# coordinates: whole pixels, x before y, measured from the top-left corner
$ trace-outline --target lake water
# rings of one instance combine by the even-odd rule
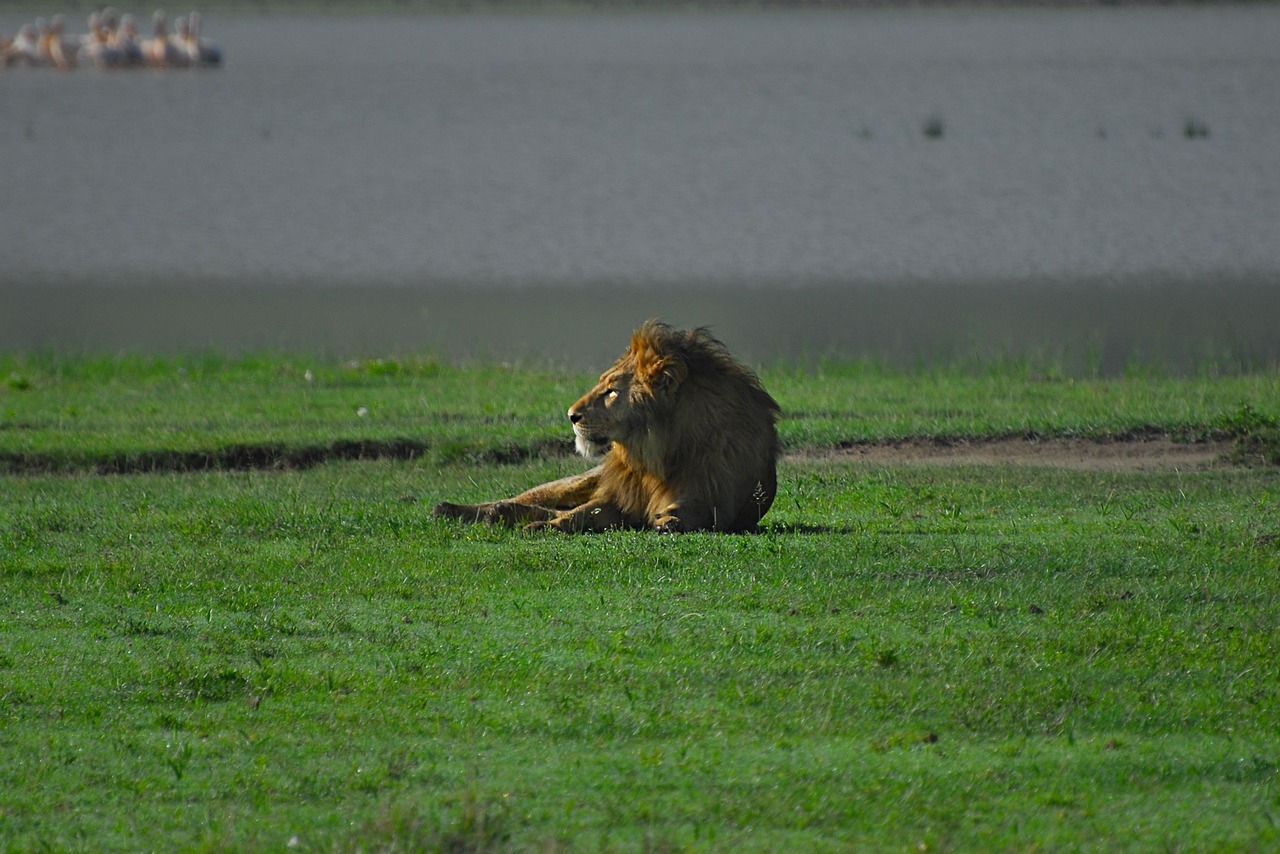
[[[294,17],[205,17],[204,31],[224,46],[226,67],[206,72],[7,70],[0,84],[0,348],[294,347],[344,351],[434,350],[447,355],[523,356],[589,363],[617,354],[628,330],[649,315],[712,326],[745,355],[870,355],[900,361],[954,352],[1089,353],[1114,369],[1137,357],[1184,361],[1217,352],[1275,362],[1280,348],[1280,8],[1262,5],[1194,8],[953,9],[780,13]],[[0,14],[0,33],[21,22]]]

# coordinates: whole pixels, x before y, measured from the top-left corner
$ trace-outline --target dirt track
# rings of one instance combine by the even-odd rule
[[[787,454],[788,461],[850,462],[886,466],[919,465],[1022,465],[1089,471],[1188,471],[1231,466],[1230,456],[1237,450],[1235,440],[1222,436],[1200,441],[1175,441],[1163,433],[1137,433],[1098,439],[1011,436],[971,439],[921,437],[896,440],[850,441],[839,446],[803,449]],[[342,441],[313,446],[242,445],[205,451],[151,451],[110,455],[94,460],[77,460],[56,455],[0,453],[0,473],[26,475],[88,470],[107,475],[215,470],[301,469],[336,460],[415,459],[430,452],[428,444],[402,439],[385,441]],[[538,456],[572,457],[572,444],[562,439],[529,446],[479,450],[468,458],[475,463],[514,463]]]
[[[1105,440],[1090,439],[1005,437],[979,440],[921,439],[856,443],[840,448],[800,452],[790,457],[797,460],[818,459],[864,462],[875,465],[1009,465],[1036,466],[1088,471],[1188,471],[1227,465],[1226,458],[1235,445],[1228,438],[1193,442],[1177,442],[1165,436],[1139,436]]]

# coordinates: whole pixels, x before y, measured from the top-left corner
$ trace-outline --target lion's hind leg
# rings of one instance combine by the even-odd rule
[[[474,504],[462,504],[443,502],[436,505],[432,513],[433,517],[457,519],[470,522],[482,522],[515,526],[547,522],[587,502],[597,489],[600,477],[600,466],[587,472],[569,476],[534,487],[510,499]]]
[[[595,497],[600,481],[602,466],[598,466],[586,472],[565,477],[532,488],[510,500],[515,502],[553,508],[560,510],[569,510],[588,503]]]
[[[469,522],[479,522],[517,526],[550,520],[559,515],[557,511],[542,506],[513,501],[499,501],[472,505],[443,502],[437,504],[432,513],[432,517],[457,519]]]

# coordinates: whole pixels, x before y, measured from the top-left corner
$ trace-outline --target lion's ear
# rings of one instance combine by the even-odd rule
[[[651,320],[633,335],[629,356],[633,359],[635,378],[654,393],[671,393],[686,379],[688,368],[683,359],[663,352],[663,335],[669,335],[669,329]]]
[[[652,360],[643,377],[646,384],[655,392],[671,393],[682,383],[687,376],[688,370],[683,360],[670,357],[663,357]]]

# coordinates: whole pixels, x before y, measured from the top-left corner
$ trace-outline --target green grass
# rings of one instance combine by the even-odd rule
[[[0,451],[9,465],[0,485],[0,846],[13,850],[405,850],[872,850],[1137,848],[1275,850],[1280,833],[1280,469],[1260,465],[1190,472],[1094,473],[1011,467],[880,467],[800,457],[782,465],[780,495],[760,535],[533,535],[429,519],[431,501],[501,496],[582,466],[571,457],[536,452],[563,439],[563,411],[592,378],[525,369],[418,362],[12,357],[0,363]],[[862,438],[1026,432],[1091,436],[1151,427],[1190,437],[1226,430],[1254,440],[1274,428],[1280,393],[1276,374],[1082,381],[1047,377],[1019,366],[896,374],[861,365],[766,369],[765,381],[789,412],[782,431],[792,449]],[[208,470],[94,475],[103,462],[144,459],[162,469],[169,449],[210,454]],[[231,470],[213,450],[274,446],[284,467]],[[363,443],[375,459],[288,455]]]

